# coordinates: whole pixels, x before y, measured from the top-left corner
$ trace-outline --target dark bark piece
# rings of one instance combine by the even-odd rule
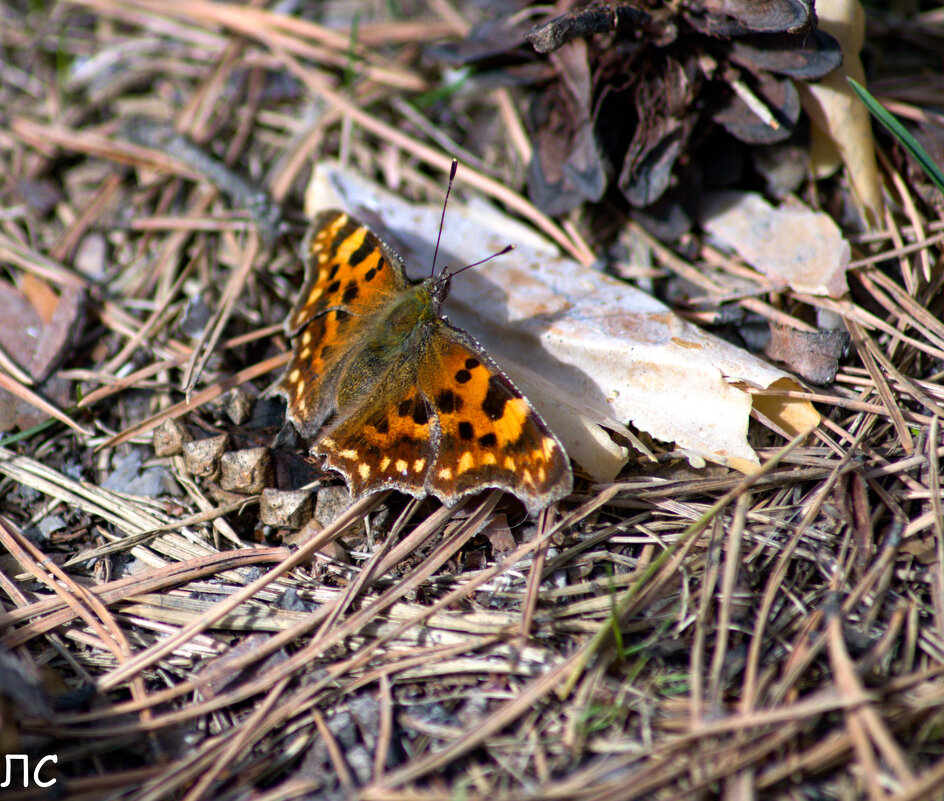
[[[672,183],[674,166],[688,139],[681,125],[660,138],[658,142],[646,150],[645,156],[633,164],[627,158],[619,179],[619,185],[625,197],[636,209],[648,206],[660,199]]]
[[[749,144],[770,144],[786,140],[792,133],[800,113],[799,96],[792,82],[787,79],[779,79],[769,74],[761,73],[748,82],[751,89],[777,122],[777,127],[772,126],[762,119],[738,96],[732,92],[728,102],[713,115],[713,119],[739,140]]]
[[[703,34],[727,38],[752,33],[770,32],[805,33],[815,26],[816,18],[812,0],[704,0],[697,11],[686,11],[685,18],[691,26]]]
[[[537,53],[523,50],[512,32],[519,21],[530,18],[514,0],[495,0],[496,19],[477,27],[462,46],[477,49],[476,58],[492,57],[490,76],[543,64],[551,74],[531,91],[529,125],[534,147],[528,178],[528,195],[541,210],[552,216],[566,213],[586,202],[599,202],[615,184],[633,208],[653,214],[655,205],[665,202],[676,211],[675,221],[683,220],[686,197],[701,155],[692,151],[718,135],[744,150],[742,143],[767,145],[789,140],[801,113],[798,93],[790,80],[818,80],[841,64],[840,48],[832,37],[815,29],[816,19],[813,0],[683,0],[673,5],[634,0],[584,3],[572,0],[556,4],[554,17],[532,27],[524,38]],[[732,162],[726,157],[707,166],[733,175]]]
[[[839,43],[830,35],[818,29],[803,35],[782,34],[759,34],[742,37],[722,46],[727,56],[732,62],[755,72],[761,70],[801,80],[818,80],[841,65],[842,55]]]
[[[85,294],[80,288],[66,287],[62,292],[51,319],[44,327],[36,349],[30,362],[30,374],[35,381],[40,382],[45,380],[66,356],[81,334],[84,320]]]
[[[562,80],[534,98],[531,119],[535,148],[529,171],[529,196],[542,211],[552,216],[564,213],[587,201],[596,202],[602,197],[610,178],[611,167],[598,140],[589,105],[592,90],[587,45],[577,40],[553,53],[551,58]]]
[[[808,381],[820,385],[828,385],[834,381],[838,368],[838,359],[845,353],[851,339],[845,330],[822,330],[814,332],[803,331],[792,327],[771,324],[771,338],[765,349],[766,355],[772,359],[787,364],[789,368]]]
[[[585,8],[572,10],[547,22],[535,26],[524,36],[538,53],[548,53],[556,50],[576,38],[585,38],[597,33],[636,28],[646,24],[650,18],[648,14],[626,3],[617,3],[613,4],[601,3]]]
[[[698,72],[692,59],[684,64],[668,57],[663,64],[648,67],[650,74],[644,76],[636,93],[635,101],[638,123],[626,154],[618,180],[618,186],[630,203],[637,208],[645,207],[659,200],[672,183],[675,163],[687,146],[693,126],[693,116],[689,111],[700,86]]]
[[[55,307],[46,322],[30,298],[6,282],[0,281],[0,320],[10,321],[15,324],[0,326],[0,345],[5,353],[33,382],[31,390],[57,406],[64,407],[70,404],[71,383],[55,376],[53,372],[69,352],[80,334],[84,318],[85,296],[81,289],[66,287],[57,299],[51,291],[49,297],[54,299]],[[0,432],[17,428],[23,431],[48,419],[46,413],[0,389]]]
[[[678,242],[687,233],[691,231],[693,220],[681,203],[670,195],[666,195],[654,204],[643,209],[637,209],[632,216],[638,223],[659,240],[666,242]]]

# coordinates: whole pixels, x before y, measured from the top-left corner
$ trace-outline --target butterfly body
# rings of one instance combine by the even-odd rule
[[[324,466],[342,473],[354,497],[385,489],[396,489],[418,497],[432,494],[450,506],[466,495],[494,486],[518,495],[532,513],[571,492],[572,479],[569,464],[561,446],[526,399],[470,335],[448,323],[439,310],[450,289],[448,273],[414,284],[407,279],[401,260],[370,231],[341,211],[323,212],[313,220],[307,247],[307,273],[298,301],[286,321],[286,332],[294,341],[294,355],[278,388],[287,401],[289,419],[311,444],[311,453],[324,458]]]

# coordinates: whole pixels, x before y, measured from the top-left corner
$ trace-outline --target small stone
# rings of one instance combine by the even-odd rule
[[[183,447],[183,453],[187,470],[195,476],[214,480],[218,477],[220,468],[220,461],[228,446],[229,440],[228,436],[224,434],[217,436],[185,443]]]
[[[106,270],[108,247],[105,237],[100,233],[95,232],[84,236],[80,241],[73,259],[73,266],[93,282],[100,282],[106,280]]]
[[[352,499],[350,493],[344,485],[330,485],[318,490],[314,516],[323,527],[328,527],[352,505]],[[348,527],[342,535],[345,540],[350,541],[358,537],[366,536],[367,532],[365,521],[361,519]]]
[[[175,456],[182,453],[184,445],[194,439],[185,426],[178,419],[166,419],[155,431],[153,437],[153,445],[156,456],[161,457]]]
[[[116,456],[113,463],[113,471],[100,483],[103,489],[120,492],[130,492],[129,485],[137,476],[143,463],[143,457],[140,450],[135,449],[121,456]]]
[[[236,425],[242,425],[250,418],[253,408],[253,399],[241,388],[235,387],[223,395],[221,399],[222,409],[230,420]]]
[[[182,333],[191,338],[196,338],[200,336],[211,316],[211,310],[200,294],[189,297],[190,298],[180,320],[179,326]]]
[[[272,460],[268,449],[264,447],[258,447],[227,452],[222,455],[220,462],[221,473],[220,484],[223,490],[232,491],[248,494],[256,494],[272,483]]]
[[[283,528],[297,529],[306,523],[311,517],[312,504],[311,499],[311,492],[306,490],[286,491],[269,488],[264,488],[260,500],[260,520],[267,525]]]
[[[343,542],[338,539],[333,539],[320,548],[317,553],[318,557],[324,557],[331,561],[337,562],[343,564],[351,564],[351,559],[348,551]]]
[[[344,485],[329,485],[318,490],[315,516],[322,525],[326,527],[332,523],[345,511],[351,506],[352,500],[349,492]]]
[[[317,610],[320,605],[312,601],[304,600],[298,595],[297,590],[293,587],[288,587],[282,594],[274,604],[279,608],[287,611],[304,612],[313,612]]]
[[[59,515],[48,515],[38,522],[38,528],[44,540],[49,538],[51,534],[66,528],[66,523]]]

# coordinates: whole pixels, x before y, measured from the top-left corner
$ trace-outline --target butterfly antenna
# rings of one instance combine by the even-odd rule
[[[435,266],[442,234],[446,209],[449,197],[457,171],[458,163],[457,159],[453,159],[451,165],[447,188],[444,200],[440,224],[431,269],[431,278],[435,273]]]
[[[492,259],[506,254],[515,249],[515,245],[510,244],[501,250],[494,253],[489,256],[474,263],[465,266],[452,272],[449,277],[451,278],[464,271],[473,267],[478,266]]]

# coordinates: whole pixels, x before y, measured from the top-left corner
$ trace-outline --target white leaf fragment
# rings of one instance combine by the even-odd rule
[[[833,220],[827,215],[802,206],[772,207],[761,195],[747,192],[726,191],[709,194],[702,206],[701,226],[728,249],[736,251],[749,265],[782,286],[788,286],[797,292],[839,298],[848,290],[846,274],[851,258],[851,249]]]

